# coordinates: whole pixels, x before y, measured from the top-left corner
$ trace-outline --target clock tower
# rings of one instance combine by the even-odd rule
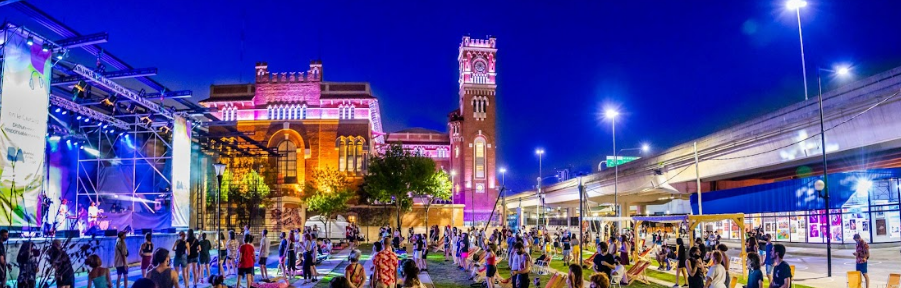
[[[495,209],[494,205],[498,195],[496,160],[496,100],[496,38],[492,37],[485,39],[472,39],[468,36],[464,36],[460,45],[458,57],[459,73],[459,109],[449,115],[449,130],[451,146],[451,167],[453,186],[453,200],[455,204],[464,204],[464,222],[471,224],[473,220],[477,224],[484,224]],[[494,219],[500,219],[501,215],[494,213]]]

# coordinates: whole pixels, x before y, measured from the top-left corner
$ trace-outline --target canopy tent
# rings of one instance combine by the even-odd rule
[[[583,220],[586,221],[592,221],[589,223],[594,223],[593,221],[598,221],[601,227],[597,228],[592,231],[600,234],[601,230],[607,223],[616,222],[614,223],[629,222],[633,222],[633,217],[598,217],[584,217]],[[601,239],[606,239],[610,235],[606,232],[608,231],[604,231],[604,237]],[[588,228],[586,224],[583,229]],[[585,223],[582,224],[585,225]],[[589,225],[592,226],[594,225]]]
[[[714,222],[724,220],[732,220],[740,227],[745,227],[744,225],[745,213],[736,213],[734,214],[722,214],[700,215],[695,215],[687,216],[689,230],[692,235],[692,239],[696,239],[695,228],[700,224],[706,222]],[[745,233],[739,233],[741,241],[740,246],[739,256],[741,260],[742,269],[743,273],[747,272],[746,260],[747,260]]]

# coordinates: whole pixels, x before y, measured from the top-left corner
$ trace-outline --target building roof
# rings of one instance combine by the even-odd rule
[[[446,133],[424,128],[418,127],[412,127],[414,128],[409,128],[402,130],[394,132],[390,132],[393,134],[399,133],[420,134],[446,134]]]

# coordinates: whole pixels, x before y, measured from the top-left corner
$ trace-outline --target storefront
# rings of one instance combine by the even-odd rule
[[[901,214],[899,210],[901,195],[901,169],[880,169],[858,172],[829,174],[830,216],[826,217],[824,201],[813,188],[813,183],[823,177],[811,177],[741,188],[703,193],[704,213],[746,213],[745,227],[738,227],[730,221],[709,222],[703,227],[704,231],[716,231],[725,239],[739,239],[739,233],[760,228],[777,242],[816,243],[826,243],[826,237],[831,237],[833,243],[853,243],[853,234],[860,234],[868,243],[880,243],[901,242]],[[698,210],[697,198],[693,196],[691,200],[694,212]]]

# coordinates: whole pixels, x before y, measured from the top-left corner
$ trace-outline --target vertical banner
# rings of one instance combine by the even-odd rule
[[[185,118],[178,116],[173,117],[172,158],[171,174],[172,192],[172,227],[189,227],[190,211],[191,150],[191,131],[189,123]]]
[[[38,226],[36,216],[44,178],[44,163],[51,73],[51,60],[52,51],[42,52],[42,40],[34,37],[32,45],[28,45],[22,30],[6,29],[3,33],[3,55],[2,86],[0,86],[0,154],[0,196],[0,226]]]

